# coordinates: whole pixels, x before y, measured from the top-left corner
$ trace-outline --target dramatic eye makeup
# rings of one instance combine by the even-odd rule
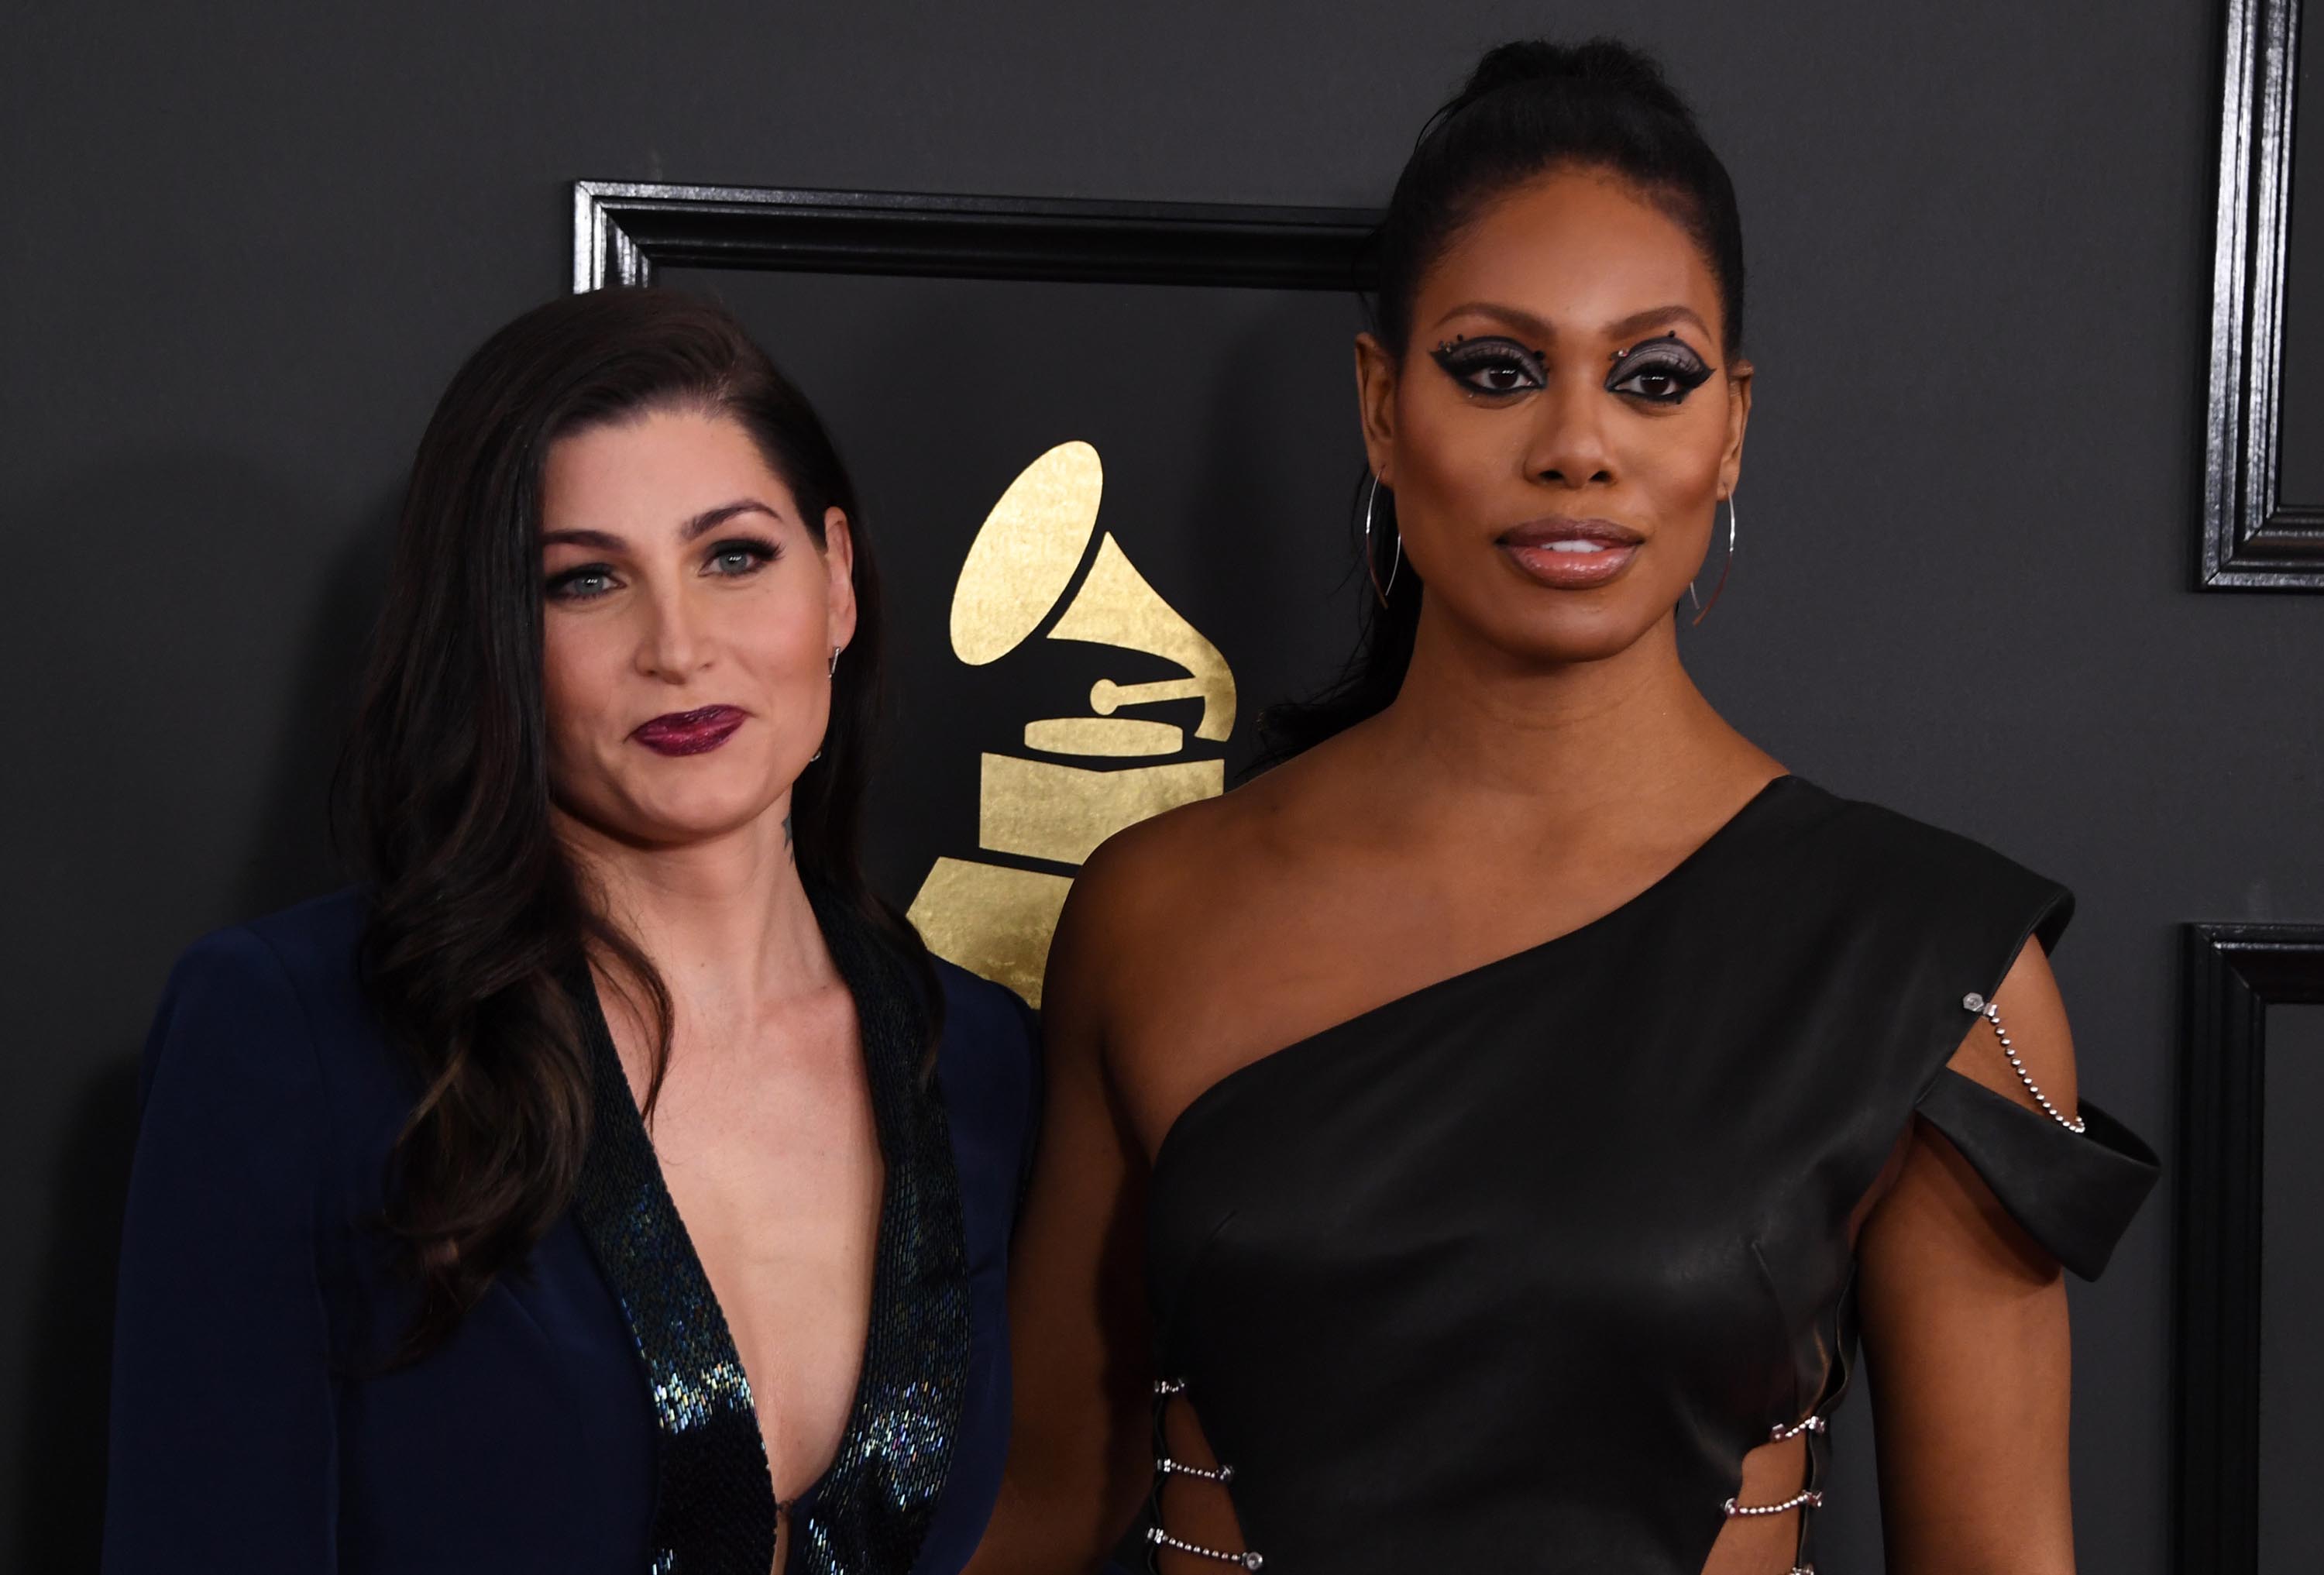
[[[1615,353],[1606,384],[1608,391],[1652,403],[1676,405],[1711,376],[1714,369],[1674,333],[1649,339]]]
[[[1471,339],[1462,336],[1439,344],[1429,354],[1446,374],[1470,392],[1493,397],[1530,391],[1545,386],[1545,355],[1502,335]]]
[[[610,593],[614,587],[614,572],[611,565],[600,562],[574,566],[549,576],[545,584],[545,594],[549,601],[573,603],[594,600]]]
[[[719,540],[709,548],[705,557],[705,573],[717,576],[737,578],[751,575],[780,557],[779,550],[774,542],[761,538],[736,537]]]

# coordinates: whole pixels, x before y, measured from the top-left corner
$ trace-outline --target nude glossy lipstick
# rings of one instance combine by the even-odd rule
[[[1555,588],[1580,589],[1606,585],[1627,570],[1645,539],[1643,533],[1609,520],[1554,516],[1529,521],[1501,534],[1497,542],[1521,570],[1541,584]]]
[[[658,716],[634,729],[632,737],[648,748],[669,757],[700,754],[718,748],[747,720],[747,713],[731,705],[714,705]]]

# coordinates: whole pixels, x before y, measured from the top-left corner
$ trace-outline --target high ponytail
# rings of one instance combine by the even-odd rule
[[[1652,56],[1619,41],[1602,38],[1571,45],[1538,40],[1507,42],[1486,52],[1463,85],[1424,125],[1370,244],[1376,290],[1368,304],[1370,332],[1390,356],[1401,364],[1409,346],[1413,306],[1428,272],[1492,200],[1556,167],[1572,165],[1605,170],[1635,187],[1681,226],[1700,249],[1720,290],[1724,352],[1739,355],[1744,323],[1745,269],[1739,214],[1729,174],[1702,135],[1692,112]],[[1387,708],[1401,687],[1416,639],[1425,586],[1409,560],[1397,564],[1395,495],[1366,475],[1353,497],[1356,520],[1370,520],[1359,549],[1368,551],[1358,647],[1335,683],[1310,700],[1269,707],[1260,717],[1261,750],[1254,770],[1275,765]]]

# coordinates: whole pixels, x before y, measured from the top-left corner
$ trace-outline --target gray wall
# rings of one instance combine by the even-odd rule
[[[1481,44],[1517,31],[1627,29],[1665,51],[1737,172],[1752,251],[1760,407],[1741,494],[1755,520],[1735,581],[1690,658],[1730,714],[1803,773],[1980,836],[2078,888],[2083,910],[2060,959],[2092,1094],[2163,1147],[2173,1138],[2174,924],[2188,917],[2324,919],[2324,817],[2318,811],[2324,599],[2189,593],[2206,325],[2218,23],[2209,5],[1958,0],[1941,5],[1408,3],[940,5],[550,5],[114,8],[39,0],[12,9],[0,54],[0,146],[9,153],[0,254],[8,741],[0,965],[9,1020],[0,1174],[0,1560],[46,1571],[85,1564],[92,1541],[111,1269],[137,1044],[169,959],[196,934],[333,883],[319,803],[347,673],[403,461],[456,359],[503,318],[564,288],[567,182],[575,177],[1302,203],[1377,202],[1421,119]],[[2168,1207],[2157,1200],[2098,1288],[2076,1288],[2079,1532],[2088,1569],[2161,1570],[2167,1482]],[[1834,1510],[1848,1546],[1870,1535],[1861,1507]]]

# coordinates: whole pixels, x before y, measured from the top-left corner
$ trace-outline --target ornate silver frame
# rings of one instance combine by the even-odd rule
[[[2203,514],[2198,571],[2199,588],[2324,591],[2324,499],[2285,501],[2279,489],[2281,361],[2301,0],[2227,0]]]

